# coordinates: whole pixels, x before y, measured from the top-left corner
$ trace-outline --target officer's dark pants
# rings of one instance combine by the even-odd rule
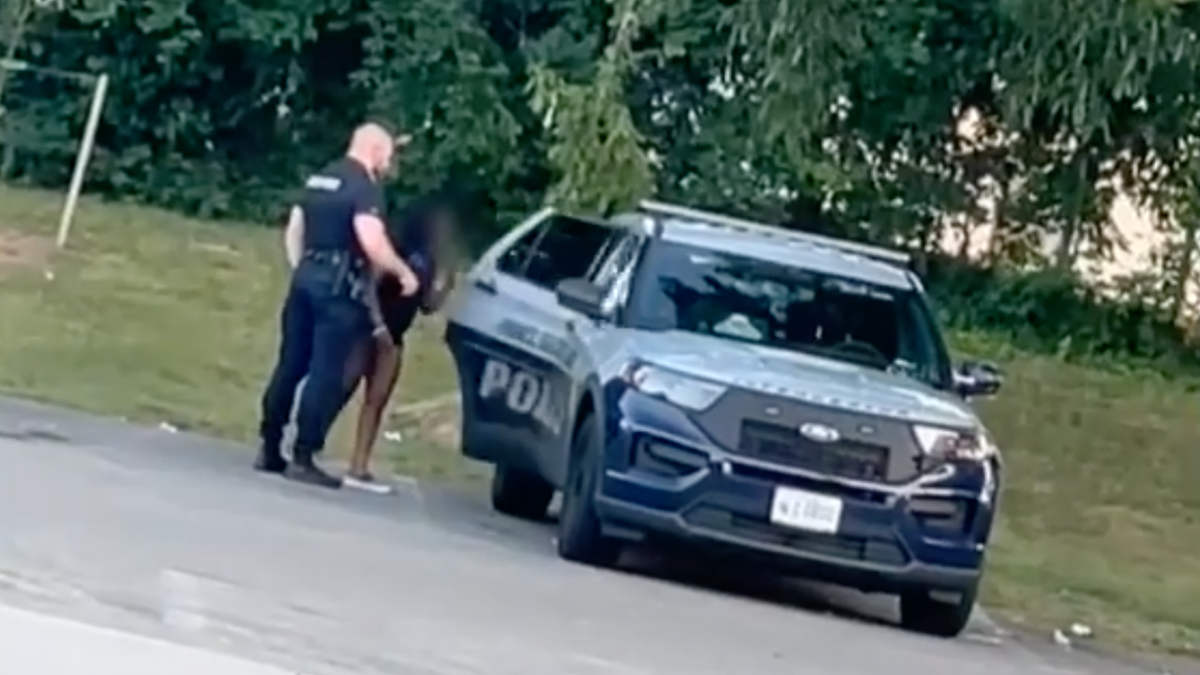
[[[262,417],[260,433],[265,454],[277,457],[292,412],[297,390],[306,377],[296,416],[297,430],[292,458],[303,465],[323,448],[328,432],[354,390],[345,377],[346,368],[353,354],[369,336],[369,319],[364,306],[345,293],[346,279],[337,279],[338,271],[334,266],[305,260],[295,272],[281,315],[281,342],[276,366],[262,400]]]

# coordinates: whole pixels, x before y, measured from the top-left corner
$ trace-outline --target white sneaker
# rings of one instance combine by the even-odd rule
[[[354,476],[348,473],[343,476],[343,487],[357,489],[376,494],[388,494],[392,493],[394,489],[391,485],[377,481],[371,474]]]

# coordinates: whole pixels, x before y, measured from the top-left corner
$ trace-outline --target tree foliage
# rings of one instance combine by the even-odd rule
[[[70,0],[62,13],[31,12],[29,0],[6,0],[0,33],[9,54],[42,67],[107,72],[114,84],[88,189],[205,214],[275,219],[297,177],[338,152],[353,124],[369,116],[403,128],[416,137],[396,181],[396,194],[447,187],[475,206],[482,238],[496,221],[548,200],[575,208],[609,211],[651,194],[831,233],[908,247],[949,287],[966,283],[962,274],[944,274],[943,241],[957,236],[959,263],[982,240],[990,288],[1019,288],[1011,307],[1021,307],[1031,287],[1082,290],[1073,276],[1081,263],[1110,256],[1124,245],[1108,217],[1114,198],[1124,193],[1156,218],[1171,244],[1155,254],[1154,267],[1107,292],[1143,307],[1141,323],[1158,331],[1185,315],[1194,271],[1200,164],[1200,2],[1164,0],[361,0]],[[87,104],[85,93],[18,73],[0,83],[5,170],[13,180],[65,181],[62,153],[37,152],[37,144],[79,124]],[[1049,286],[1000,281],[1029,271],[1059,280]],[[1004,321],[1044,321],[1016,310]],[[981,298],[973,285],[949,293]]]
[[[650,161],[626,100],[627,80],[638,59],[633,46],[650,9],[658,0],[611,0],[610,41],[598,55],[588,82],[574,83],[545,65],[535,64],[531,70],[530,90],[532,107],[542,118],[550,137],[547,158],[558,176],[548,195],[550,202],[566,208],[608,212],[617,207],[630,207],[649,192],[653,177]]]

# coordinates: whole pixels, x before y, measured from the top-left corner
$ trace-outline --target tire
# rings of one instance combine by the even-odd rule
[[[928,590],[912,591],[900,594],[900,623],[903,628],[928,635],[946,638],[956,637],[966,628],[976,601],[977,587],[973,586],[963,592],[957,601],[947,601],[934,598]]]
[[[561,558],[573,562],[599,567],[610,567],[616,564],[621,553],[621,542],[603,534],[600,521],[595,510],[595,498],[602,467],[602,448],[599,434],[593,416],[589,414],[582,422],[573,442],[567,477],[563,489],[562,507],[559,519],[557,549]]]
[[[539,476],[529,472],[502,465],[495,465],[491,486],[491,502],[494,509],[501,513],[518,518],[529,520],[541,520],[545,518],[554,493],[554,487]]]

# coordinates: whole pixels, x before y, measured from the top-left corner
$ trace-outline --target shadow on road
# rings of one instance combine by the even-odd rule
[[[703,591],[725,594],[743,599],[793,607],[799,610],[825,614],[876,625],[894,626],[897,619],[895,599],[889,596],[864,594],[853,590],[779,575],[681,551],[667,551],[636,545],[623,556],[620,571]],[[423,484],[422,489],[426,513],[439,526],[513,550],[548,558],[556,557],[554,546],[556,518],[553,514],[542,522],[530,522],[504,516],[492,511],[483,493]],[[975,625],[970,630],[977,633],[987,632],[983,625]]]

